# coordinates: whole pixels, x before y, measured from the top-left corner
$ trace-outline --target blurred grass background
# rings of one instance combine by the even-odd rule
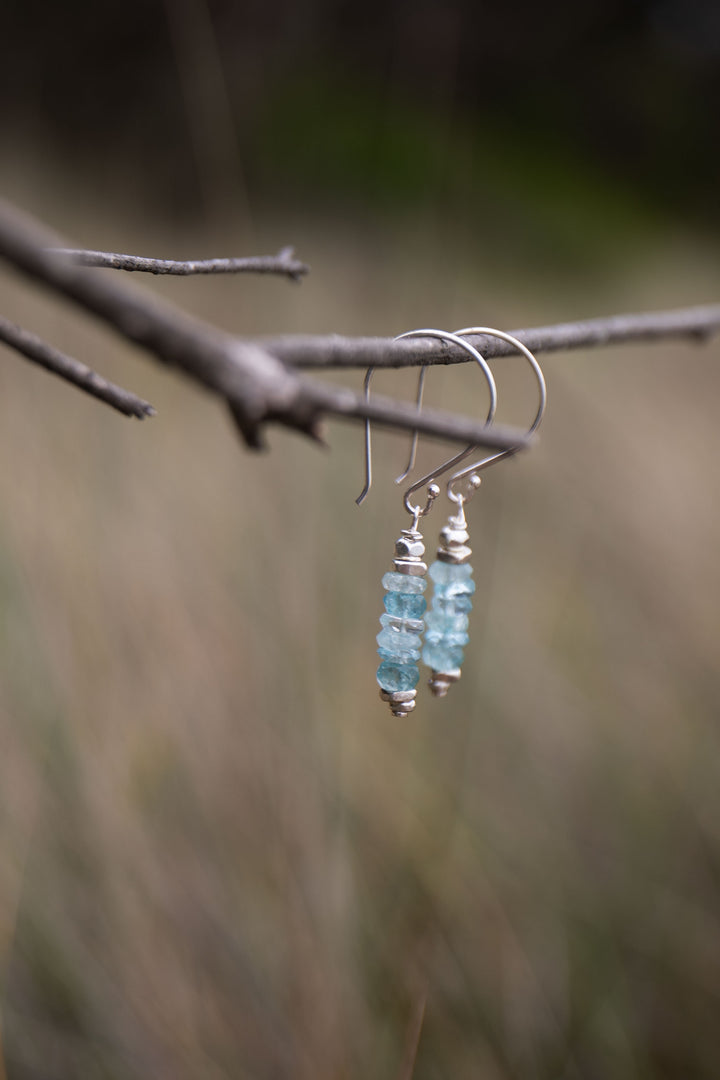
[[[406,1078],[422,1009],[417,1080],[716,1078],[720,1073],[720,820],[718,682],[720,508],[716,496],[718,345],[672,344],[545,357],[550,405],[538,448],[489,474],[469,511],[477,591],[463,678],[444,702],[423,697],[416,714],[399,724],[379,702],[374,677],[381,580],[405,516],[392,481],[406,453],[402,438],[376,435],[376,486],[362,511],[352,501],[362,485],[361,427],[329,426],[330,453],[273,430],[268,455],[244,452],[219,405],[3,270],[3,312],[156,404],[157,419],[130,423],[4,352],[0,404],[0,912],[2,1076],[13,1078]],[[524,81],[482,99],[466,69],[471,60],[508,65],[507,12],[422,4],[424,35],[407,31],[408,8],[278,8],[274,15],[247,4],[114,5],[92,22],[78,3],[66,7],[68,52],[59,63],[53,12],[33,38],[29,5],[15,8],[4,70],[26,72],[4,103],[8,140],[0,165],[3,191],[82,245],[174,257],[270,252],[290,242],[314,269],[299,288],[272,279],[152,280],[140,283],[236,332],[396,333],[414,326],[527,325],[714,300],[720,283],[712,199],[715,148],[698,145],[655,184],[611,143],[593,160],[586,152],[600,126],[604,74],[581,70],[581,48],[619,58],[633,45],[648,84],[622,84],[651,158],[675,130],[703,132],[694,94],[716,84],[710,32],[694,33],[704,7],[690,4],[678,31],[676,6],[645,4],[646,25],[599,3],[574,24],[561,4],[547,15],[558,75],[542,85],[541,101],[557,101],[552,125]],[[431,371],[428,399],[461,412],[483,404],[473,371]],[[508,359],[499,374],[503,418],[521,424],[529,407],[520,366]],[[639,108],[661,76],[684,90],[676,113],[654,100],[655,127]],[[527,7],[517,48],[532,71],[539,29]],[[377,387],[411,397],[412,374],[378,376]],[[586,140],[562,122],[571,99]],[[133,76],[120,93],[111,75],[120,61]],[[690,75],[687,41],[708,45]],[[367,40],[378,46],[366,70],[355,56]],[[427,520],[428,547],[443,521],[444,506]],[[358,387],[362,372],[337,377]]]

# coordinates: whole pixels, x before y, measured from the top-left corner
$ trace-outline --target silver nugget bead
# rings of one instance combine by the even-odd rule
[[[438,672],[433,670],[431,676],[427,681],[433,695],[437,697],[442,697],[446,696],[450,686],[459,680],[461,676],[460,668],[449,672]]]
[[[416,576],[424,576],[427,571],[427,566],[422,560],[425,550],[422,535],[417,529],[404,529],[395,544],[396,557],[393,561],[395,570],[398,572]]]
[[[396,555],[400,557],[414,557],[421,558],[425,551],[425,546],[421,539],[401,537],[396,541],[395,548]]]
[[[457,514],[449,518],[445,526],[441,529],[439,546],[437,552],[437,557],[439,561],[457,564],[467,563],[472,554],[472,550],[467,544],[469,537],[463,504],[461,503]]]

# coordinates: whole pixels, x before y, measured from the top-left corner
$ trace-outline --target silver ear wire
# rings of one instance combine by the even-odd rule
[[[365,500],[372,486],[372,465],[371,442],[371,424],[370,419],[366,417],[364,424],[365,482],[361,492],[355,501],[358,506]],[[370,385],[374,371],[374,367],[369,367],[366,372],[363,385],[364,399],[368,403],[370,396]]]
[[[543,419],[547,402],[547,392],[543,371],[534,354],[520,340],[505,332],[487,327],[469,327],[454,332],[456,336],[463,338],[470,335],[484,335],[498,338],[507,342],[520,352],[527,360],[533,371],[538,384],[539,400],[537,411],[527,433],[529,437],[536,432]],[[511,448],[487,456],[454,474],[447,484],[447,496],[457,504],[461,505],[469,499],[480,484],[479,472],[516,453],[518,448]],[[468,490],[462,493],[455,490],[455,485],[465,478],[469,478]]]
[[[412,433],[408,461],[406,467],[403,472],[395,478],[395,483],[400,484],[410,473],[415,465],[418,442],[418,431],[416,430]],[[423,365],[420,370],[418,380],[416,398],[416,408],[419,413],[422,407],[425,380],[427,372],[427,365]]]
[[[427,514],[436,496],[431,489],[437,479],[462,461],[476,448],[476,444],[470,444],[415,482],[403,494],[403,503],[407,511],[413,518],[416,525],[419,518]],[[395,340],[416,337],[432,337],[453,343],[468,352],[482,370],[489,388],[490,400],[486,423],[492,423],[497,405],[497,389],[491,369],[478,350],[462,337],[446,331],[431,329],[417,329],[398,335]],[[362,491],[355,501],[359,505],[364,501],[372,485],[371,427],[369,419],[365,423],[365,483]],[[428,500],[424,507],[410,503],[410,496],[428,483]],[[409,466],[395,481],[402,482],[407,476],[414,463],[419,433],[413,432]],[[426,366],[422,367],[418,383],[417,403],[419,412],[421,405]],[[365,400],[369,400],[370,384],[374,371],[372,367],[366,371],[364,383]]]

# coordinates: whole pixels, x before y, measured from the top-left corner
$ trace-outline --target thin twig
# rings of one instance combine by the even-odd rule
[[[49,249],[58,254],[65,255],[79,266],[107,268],[131,272],[144,272],[156,275],[188,276],[193,275],[250,273],[283,275],[296,282],[309,272],[309,266],[294,258],[294,248],[285,246],[276,256],[256,256],[233,258],[218,258],[184,261],[152,258],[134,255],[81,249],[61,248]]]
[[[134,394],[107,380],[86,365],[56,349],[34,334],[12,323],[0,314],[0,341],[19,352],[27,358],[127,416],[143,419],[155,415],[156,411],[152,405]]]
[[[485,425],[473,419],[442,410],[424,407],[418,412],[415,402],[405,402],[375,394],[370,401],[352,391],[322,383],[306,380],[304,385],[308,390],[315,407],[328,414],[350,419],[370,419],[374,425],[391,429],[414,431],[435,438],[501,449],[526,448],[533,442],[523,430],[496,423]]]
[[[622,315],[540,327],[513,330],[509,332],[535,353],[606,346],[625,343],[653,342],[676,339],[704,342],[720,332],[720,304],[667,311]],[[437,338],[395,340],[391,338],[297,335],[263,338],[259,343],[287,364],[304,369],[338,368],[400,368],[422,365],[445,365],[469,362],[468,352]],[[487,359],[513,354],[513,347],[501,339],[480,335],[467,338]]]

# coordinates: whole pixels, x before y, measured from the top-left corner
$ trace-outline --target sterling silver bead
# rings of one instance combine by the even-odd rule
[[[422,560],[425,550],[422,534],[416,529],[403,529],[395,544],[396,557],[393,561],[395,570],[401,573],[416,576],[424,576],[427,572],[427,565]]]
[[[416,704],[415,700],[417,691],[414,689],[406,691],[390,691],[380,690],[380,696],[383,701],[388,703],[394,716],[403,718],[416,708]]]
[[[431,676],[427,681],[432,693],[436,697],[442,697],[446,696],[450,686],[461,678],[461,669],[456,669],[450,672],[438,672],[433,670]]]

